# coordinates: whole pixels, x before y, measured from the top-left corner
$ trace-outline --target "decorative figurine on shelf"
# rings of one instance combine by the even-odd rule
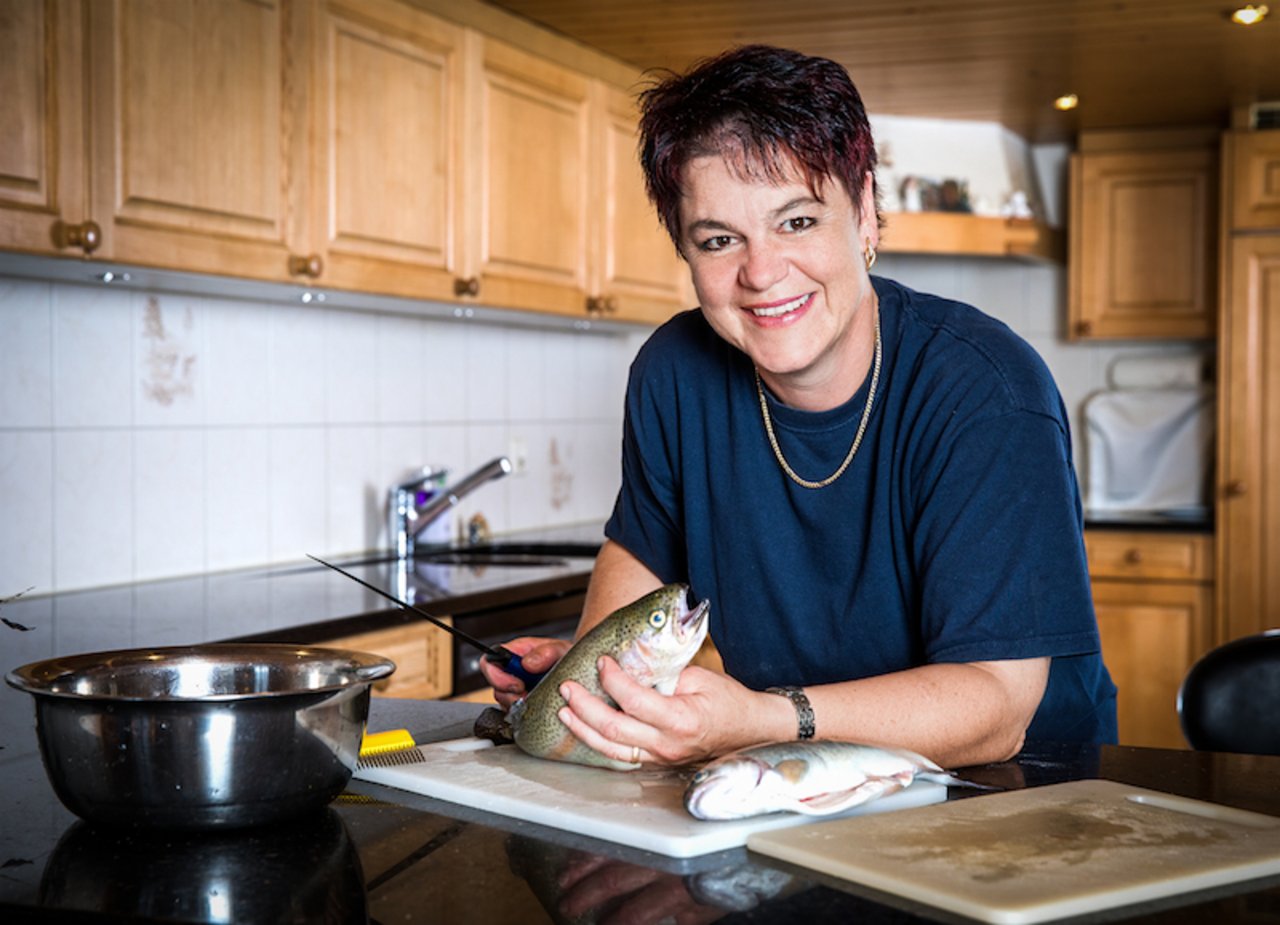
[[[920,180],[914,176],[907,176],[902,181],[899,192],[902,212],[919,212],[924,210]]]
[[[1006,218],[1029,220],[1034,218],[1034,212],[1030,205],[1027,194],[1021,190],[1015,190],[1008,196],[1001,211],[1001,215]]]

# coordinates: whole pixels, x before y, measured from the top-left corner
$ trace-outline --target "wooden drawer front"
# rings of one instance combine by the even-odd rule
[[[420,624],[397,627],[344,637],[326,642],[326,646],[374,653],[392,659],[398,668],[391,676],[373,685],[373,696],[407,697],[429,699],[447,696],[452,688],[452,656],[450,635],[425,621]]]
[[[1193,581],[1212,581],[1212,536],[1197,534],[1173,534],[1142,532],[1095,531],[1086,531],[1085,540],[1091,578],[1145,578]]]

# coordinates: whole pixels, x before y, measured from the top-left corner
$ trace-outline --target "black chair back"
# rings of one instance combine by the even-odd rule
[[[1183,681],[1178,696],[1177,707],[1184,736],[1191,747],[1197,750],[1273,755],[1280,755],[1280,628],[1234,640],[1208,652],[1191,667]]]

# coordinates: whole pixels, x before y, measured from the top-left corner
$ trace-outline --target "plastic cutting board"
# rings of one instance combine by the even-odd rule
[[[688,773],[653,770],[623,772],[567,764],[530,757],[513,746],[493,747],[487,740],[468,738],[419,746],[422,762],[385,767],[367,767],[356,770],[355,778],[679,859],[742,846],[752,833],[810,823],[822,827],[848,815],[820,820],[797,814],[775,814],[734,821],[714,822],[695,820],[682,806]],[[905,790],[853,809],[849,814],[873,814],[944,801],[946,788],[934,783],[918,781]]]
[[[1107,781],[1089,780],[981,796],[879,817],[841,820],[819,827],[751,834],[749,850],[928,905],[991,923],[1033,923],[1117,907],[1280,873],[1280,819]]]

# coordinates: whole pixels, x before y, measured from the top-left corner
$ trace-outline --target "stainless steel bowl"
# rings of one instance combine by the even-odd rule
[[[368,709],[371,683],[393,673],[395,663],[379,656],[344,650],[269,644],[213,644],[200,646],[112,651],[57,658],[22,666],[5,676],[9,685],[34,695],[37,733],[46,770],[58,798],[75,814],[93,822],[175,828],[242,827],[290,818],[326,805],[344,789],[354,771]]]

